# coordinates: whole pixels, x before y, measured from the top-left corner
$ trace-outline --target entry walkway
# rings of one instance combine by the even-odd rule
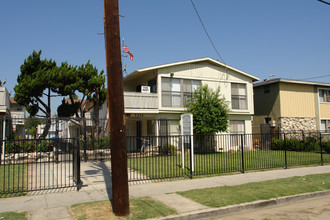
[[[74,204],[93,201],[107,200],[112,197],[111,192],[111,180],[109,167],[111,162],[83,162],[81,165],[81,173],[83,184],[81,189],[78,193],[74,188],[54,193],[37,192],[25,197],[9,198],[0,199],[0,212],[17,211],[30,211],[31,219],[58,219],[60,214],[63,214],[62,219],[72,219],[67,211],[67,207]],[[190,179],[153,183],[155,182],[137,183],[130,183],[129,188],[130,197],[143,197],[147,196],[158,200],[176,209],[180,214],[202,211],[204,212],[210,209],[188,199],[182,198],[174,192],[221,186],[230,186],[243,184],[251,182],[256,182],[296,176],[301,176],[313,174],[330,173],[330,166],[319,166],[312,167],[296,168],[258,172],[253,172],[242,174],[219,176],[206,178]],[[55,215],[49,213],[61,212]]]

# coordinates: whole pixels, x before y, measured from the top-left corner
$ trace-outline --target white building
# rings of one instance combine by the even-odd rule
[[[13,129],[17,134],[20,137],[24,138],[25,136],[25,126],[26,110],[25,106],[20,105],[15,101],[13,97],[10,97],[10,115],[12,123]]]
[[[185,102],[191,97],[194,90],[201,84],[206,84],[214,90],[220,87],[220,92],[230,104],[230,133],[252,133],[252,128],[251,123],[254,112],[253,95],[253,82],[260,79],[242,71],[207,57],[207,58],[196,59],[139,69],[130,74],[124,78],[124,90],[125,112],[130,118],[149,119],[179,119],[184,110]],[[142,135],[146,135],[147,129],[147,121],[145,125],[140,123]],[[170,134],[179,134],[178,131],[170,128]],[[135,131],[128,131],[131,133]]]

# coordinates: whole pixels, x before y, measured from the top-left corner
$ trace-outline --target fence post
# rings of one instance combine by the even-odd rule
[[[2,150],[2,156],[0,153],[1,158],[2,157],[1,159],[5,165],[5,151],[6,141],[5,143],[6,137],[6,117],[3,117],[3,131],[2,138],[3,144],[2,142],[2,147],[1,152]]]
[[[284,132],[284,142],[285,156],[285,169],[289,168],[287,166],[287,148],[286,139],[286,135]]]
[[[190,137],[190,157],[191,155],[190,162],[191,178],[191,179],[193,178],[194,168],[195,163],[194,160],[194,139],[192,134]]]
[[[321,158],[321,166],[323,166],[323,153],[322,140],[322,134],[320,131],[320,144]]]
[[[244,153],[243,138],[243,134],[239,135],[241,136],[241,144],[242,158],[242,173],[245,173],[244,160]]]
[[[77,189],[78,192],[82,184],[80,174],[80,140],[79,135],[76,138],[76,144],[74,144],[73,149],[73,179],[76,185]],[[77,134],[78,134],[78,128],[77,130]]]
[[[83,125],[84,129],[83,127],[84,139],[84,162],[87,162],[87,154],[86,150],[87,146],[87,138],[86,134],[87,136],[86,125],[86,118],[83,118]]]

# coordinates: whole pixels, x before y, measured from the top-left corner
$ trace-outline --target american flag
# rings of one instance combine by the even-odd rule
[[[126,45],[125,44],[123,41],[123,52],[128,53],[130,57],[130,58],[133,62],[133,55]]]

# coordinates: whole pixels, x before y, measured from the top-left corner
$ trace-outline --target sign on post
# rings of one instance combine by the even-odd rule
[[[194,160],[193,155],[194,157],[193,148],[193,115],[191,114],[182,114],[181,117],[181,126],[182,144],[182,170],[184,167],[184,150],[186,145],[190,146],[191,162],[191,170],[194,171]]]

